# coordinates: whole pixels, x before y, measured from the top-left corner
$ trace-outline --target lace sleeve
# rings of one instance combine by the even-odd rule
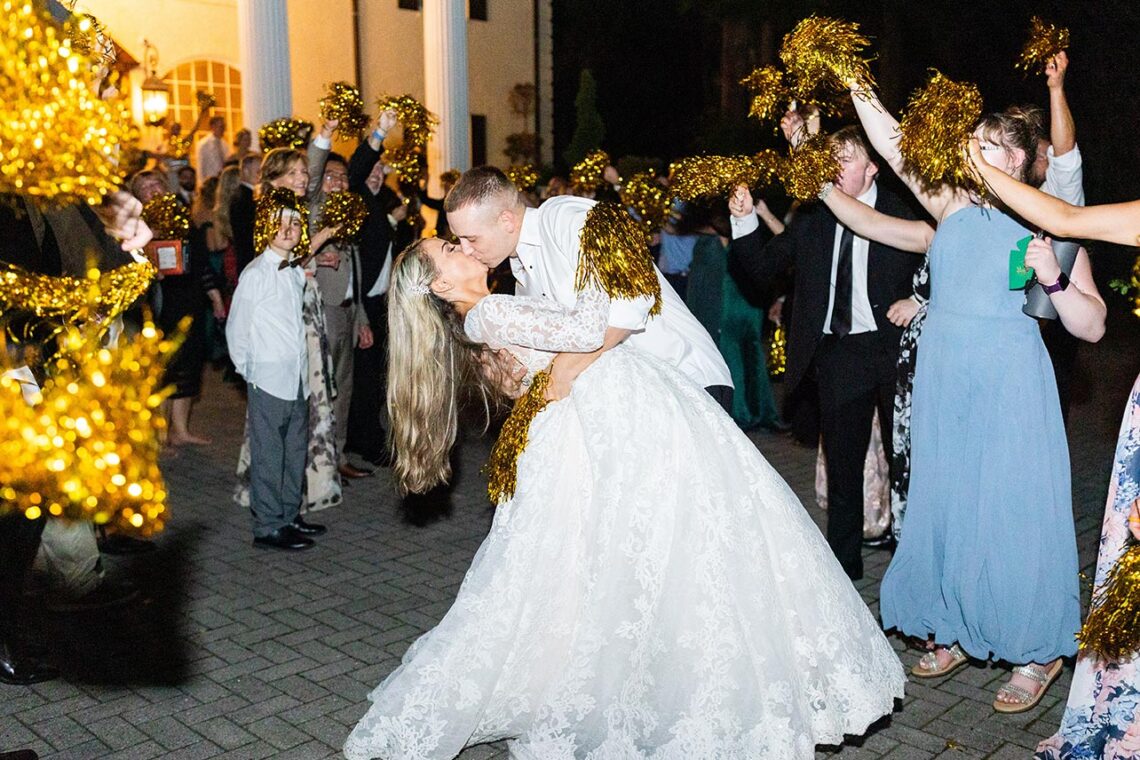
[[[468,315],[464,326],[470,338],[496,348],[516,346],[554,352],[590,352],[602,347],[607,326],[610,303],[608,296],[596,290],[586,290],[579,295],[572,309],[551,300],[516,296],[491,295],[483,299]]]

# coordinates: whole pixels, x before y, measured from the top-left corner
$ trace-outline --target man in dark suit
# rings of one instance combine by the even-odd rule
[[[892,303],[910,296],[914,272],[922,258],[852,235],[822,203],[805,204],[785,231],[765,244],[747,188],[738,188],[729,205],[733,215],[733,256],[742,271],[759,284],[766,283],[790,267],[794,267],[794,307],[788,335],[786,389],[790,393],[813,372],[818,382],[822,443],[827,463],[829,512],[826,538],[850,578],[862,578],[863,468],[876,409],[880,419],[884,446],[890,451],[897,362],[901,329],[890,322],[886,314]],[[914,218],[901,199],[876,183],[877,168],[864,137],[855,126],[840,130],[830,138],[842,166],[835,186],[888,215]],[[802,129],[802,118],[790,111],[781,124],[790,140]]]
[[[394,114],[387,112],[378,119],[378,128],[360,144],[350,159],[348,169],[349,189],[363,196],[368,212],[359,237],[360,285],[363,306],[373,335],[373,343],[369,348],[356,348],[354,367],[354,393],[350,407],[346,449],[374,464],[387,464],[388,455],[383,428],[380,423],[385,389],[387,341],[387,294],[392,258],[412,241],[413,233],[405,221],[407,208],[403,201],[384,181],[389,169],[380,160],[384,135],[395,123]]]
[[[259,180],[261,159],[260,154],[249,154],[242,159],[239,170],[241,183],[231,205],[230,215],[237,271],[239,275],[254,258],[263,251],[253,251],[255,211],[255,188]]]

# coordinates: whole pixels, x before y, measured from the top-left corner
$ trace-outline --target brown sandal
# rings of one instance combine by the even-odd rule
[[[1034,681],[1040,685],[1035,694],[1024,688],[1007,683],[999,688],[998,695],[1005,694],[1015,697],[1018,701],[1014,702],[1002,702],[995,698],[992,706],[997,713],[1012,714],[1023,713],[1036,707],[1049,687],[1059,676],[1063,667],[1063,661],[1058,658],[1050,668],[1034,665],[1027,665],[1014,668],[1012,673],[1020,675]]]
[[[928,652],[921,657],[918,663],[911,670],[911,675],[917,678],[939,678],[949,675],[967,663],[969,658],[956,643],[945,649],[952,657],[948,664],[940,668],[938,664],[937,649]]]

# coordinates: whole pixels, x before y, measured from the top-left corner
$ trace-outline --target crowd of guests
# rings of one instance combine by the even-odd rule
[[[1016,666],[993,700],[998,713],[1034,708],[1076,648],[1073,636],[1081,622],[1065,420],[1076,345],[1103,336],[1106,310],[1083,248],[1064,270],[1046,233],[1135,243],[1140,213],[1126,206],[1113,213],[1084,209],[1081,157],[1063,87],[1068,60],[1062,52],[1045,68],[1050,111],[1017,106],[981,118],[971,148],[972,163],[1001,199],[984,199],[964,189],[926,187],[907,171],[899,149],[898,124],[872,93],[851,85],[858,122],[830,133],[841,171],[813,203],[794,204],[781,216],[743,185],[727,199],[678,203],[652,243],[659,270],[716,342],[733,375],[731,415],[742,428],[787,432],[820,451],[820,502],[827,504],[827,541],[850,579],[862,578],[865,544],[894,553],[880,592],[882,621],[928,650],[911,672],[915,678],[941,678],[972,662],[1003,661]],[[396,178],[380,157],[397,116],[385,111],[348,158],[331,150],[337,122],[324,123],[307,147],[253,152],[248,129],[227,140],[225,119],[213,116],[189,163],[162,157],[130,179],[129,191],[142,205],[169,192],[185,205],[191,221],[182,273],[162,275],[148,298],[159,326],[170,333],[190,320],[185,340],[168,369],[168,447],[211,444],[191,428],[191,411],[209,363],[246,392],[248,411],[236,499],[251,509],[254,546],[289,551],[308,549],[325,530],[303,515],[339,503],[345,483],[370,476],[389,460],[384,423],[388,290],[393,256],[423,233],[420,204],[438,212],[435,234],[448,235],[443,202]],[[1084,746],[1140,750],[1133,719],[1140,688],[1135,663],[1101,663],[1083,658],[1062,732],[1039,749],[1043,758],[1077,757]],[[0,238],[0,260],[63,273],[80,229],[113,267],[123,255],[91,212],[81,209],[6,219],[5,225],[37,242],[36,262]],[[1130,401],[1106,517],[1098,584],[1137,528],[1136,391]],[[1011,252],[1020,246],[1056,316],[1039,321],[1023,313],[1023,292],[1007,287]],[[322,223],[326,197],[346,189],[362,196],[368,215],[356,237]],[[567,192],[620,202],[621,177],[608,166],[602,186],[581,189],[556,176],[525,194],[531,204]],[[782,414],[771,385],[767,345],[777,324],[787,335]],[[817,112],[788,111],[780,127],[792,146],[821,128]],[[30,682],[46,674],[11,666],[6,633],[0,680]],[[90,570],[71,583],[86,595],[95,585]],[[492,273],[497,287],[510,288],[509,270]],[[92,549],[83,548],[81,565],[92,565]]]

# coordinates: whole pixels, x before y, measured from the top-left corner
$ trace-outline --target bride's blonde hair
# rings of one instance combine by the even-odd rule
[[[462,319],[452,304],[433,293],[429,287],[439,273],[420,240],[403,250],[394,261],[388,301],[388,365],[387,404],[390,420],[390,442],[394,457],[394,472],[402,492],[420,493],[445,482],[451,477],[450,451],[456,439],[460,403],[469,395],[481,401],[488,418],[491,407],[502,399],[497,357],[491,350],[466,338]]]

